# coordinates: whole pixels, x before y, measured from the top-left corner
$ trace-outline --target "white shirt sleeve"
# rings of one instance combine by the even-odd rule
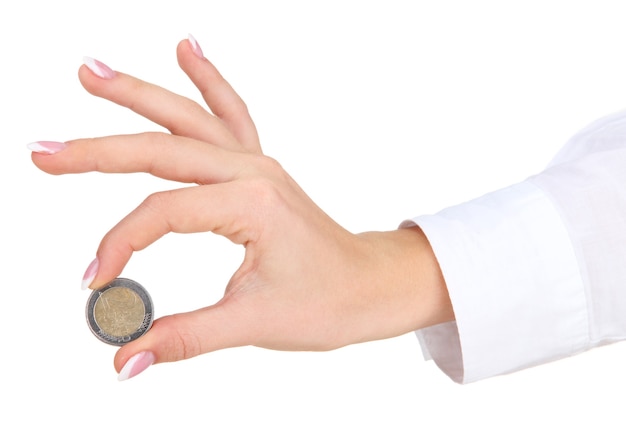
[[[402,226],[419,225],[429,240],[442,271],[451,298],[456,320],[417,331],[425,357],[433,359],[439,367],[455,381],[465,383],[518,370],[576,354],[591,348],[626,338],[626,110],[594,122],[571,139],[543,172],[522,182],[432,215],[423,216],[404,222]]]

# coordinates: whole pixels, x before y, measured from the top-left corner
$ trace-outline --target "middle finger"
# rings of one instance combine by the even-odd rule
[[[164,179],[187,183],[205,184],[226,182],[234,179],[237,175],[250,161],[252,154],[237,153],[222,149],[213,145],[190,138],[154,132],[129,135],[123,135],[74,140],[65,143],[65,149],[53,155],[33,154],[33,160],[39,168],[51,174],[64,174],[94,171],[109,173],[124,173],[145,172]]]
[[[238,141],[226,126],[220,120],[194,101],[163,88],[117,71],[112,78],[104,79],[96,75],[84,65],[79,70],[79,79],[87,91],[96,96],[104,98],[127,108],[168,129],[172,134],[194,138],[228,149],[238,151],[242,149]]]

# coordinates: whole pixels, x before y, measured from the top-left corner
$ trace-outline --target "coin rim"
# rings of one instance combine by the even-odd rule
[[[118,277],[100,288],[93,290],[88,299],[86,307],[86,317],[89,328],[96,337],[107,344],[120,346],[133,341],[144,335],[151,327],[154,319],[153,312],[153,306],[151,298],[146,289],[136,281],[126,278]],[[132,333],[122,337],[107,334],[107,338],[100,334],[101,329],[95,319],[94,310],[97,301],[102,294],[108,290],[115,287],[125,287],[135,292],[143,302],[145,311],[144,314],[144,321],[149,314],[149,322],[146,324],[142,323],[140,327]],[[110,339],[115,337],[116,340]]]

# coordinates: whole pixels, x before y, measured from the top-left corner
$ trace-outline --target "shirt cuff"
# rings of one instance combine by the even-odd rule
[[[590,347],[587,307],[583,284],[574,250],[563,221],[551,202],[538,187],[528,182],[523,182],[463,204],[446,209],[434,215],[421,216],[405,222],[400,226],[418,225],[428,238],[442,271],[453,306],[456,321],[423,329],[417,332],[425,357],[430,358],[454,381],[464,383],[514,371],[575,354]]]

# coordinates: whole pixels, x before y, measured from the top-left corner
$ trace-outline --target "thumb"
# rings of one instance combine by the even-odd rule
[[[191,312],[172,315],[155,320],[150,330],[142,337],[121,347],[116,354],[114,360],[115,369],[119,372],[118,380],[122,381],[133,377],[142,372],[154,363],[171,362],[191,358],[201,354],[225,348],[247,345],[251,343],[251,335],[248,327],[250,323],[226,309],[225,305],[219,303],[214,306],[204,308]]]

